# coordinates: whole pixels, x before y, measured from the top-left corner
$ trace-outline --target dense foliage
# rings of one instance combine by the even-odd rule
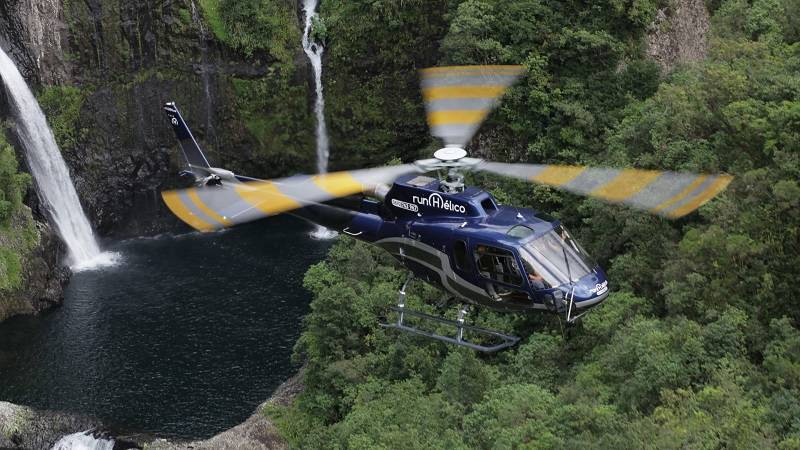
[[[29,210],[22,205],[22,197],[30,182],[30,175],[19,172],[16,157],[13,149],[6,140],[4,133],[0,132],[0,180],[4,180],[0,188],[0,300],[4,300],[3,293],[18,287],[22,281],[20,272],[23,256],[38,239]],[[5,317],[4,302],[0,301],[0,320]]]
[[[447,31],[446,18],[455,1],[447,0],[378,0],[374,1],[324,0],[320,6],[326,46],[324,64],[325,98],[331,144],[331,162],[334,167],[350,168],[379,165],[396,156],[411,159],[412,151],[427,144],[429,140],[424,118],[424,111],[417,81],[417,69],[435,64],[439,58],[438,44]]]
[[[291,3],[280,0],[199,0],[205,17],[217,39],[243,52],[248,56],[252,56],[254,51],[266,51],[273,59],[289,64],[295,53],[295,49],[300,39],[294,13],[291,8]]]
[[[615,293],[577,327],[564,331],[554,317],[503,315],[480,310],[470,320],[525,336],[518,348],[491,357],[385,330],[377,325],[402,281],[403,273],[383,252],[343,237],[326,260],[309,270],[305,284],[315,297],[296,351],[297,361],[307,363],[306,390],[291,407],[265,410],[293,445],[304,448],[800,448],[800,310],[793,296],[800,259],[800,38],[796,0],[730,0],[708,4],[714,8],[709,54],[704,62],[684,66],[665,76],[641,55],[641,36],[659,4],[645,0],[593,2],[591,6],[530,0],[465,0],[446,7],[447,30],[441,42],[440,60],[447,63],[524,62],[529,71],[477,139],[472,148],[498,159],[598,164],[732,173],[737,178],[726,193],[688,218],[673,222],[543,188],[491,178],[479,178],[501,201],[551,210],[569,225],[608,270]],[[440,313],[438,290],[420,284],[413,286],[408,303],[415,308]],[[369,45],[380,49],[401,41],[377,32]],[[351,1],[340,7],[352,13],[385,3]],[[358,60],[361,42],[337,50]],[[372,27],[371,19],[348,23],[348,29]],[[329,20],[326,33],[335,37],[338,28]]]

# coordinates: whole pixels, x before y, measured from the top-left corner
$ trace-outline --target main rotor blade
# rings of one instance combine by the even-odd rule
[[[255,181],[240,183],[229,183],[162,192],[162,198],[171,211],[180,219],[197,230],[207,232],[248,222],[334,199],[369,191],[379,184],[390,184],[398,177],[404,174],[420,172],[418,168],[412,164],[401,165],[351,171],[346,171],[308,176],[298,176],[274,180]]]
[[[524,66],[451,66],[424,69],[420,70],[421,84],[431,134],[442,139],[446,146],[465,147],[487,116],[496,105],[508,87],[516,81],[523,72]]]
[[[710,175],[677,172],[631,169],[596,168],[580,166],[543,165],[482,162],[474,169],[556,187],[573,193],[601,199],[613,203],[619,203],[673,219],[685,216],[698,208],[723,191],[732,180],[732,176],[724,174]]]

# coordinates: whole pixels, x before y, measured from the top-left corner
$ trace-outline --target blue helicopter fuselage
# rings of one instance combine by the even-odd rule
[[[343,232],[385,249],[419,278],[441,287],[460,300],[502,311],[548,310],[562,312],[569,308],[578,313],[597,305],[609,295],[607,276],[560,224],[531,209],[499,205],[488,192],[471,186],[454,193],[443,192],[440,180],[423,176],[408,175],[397,179],[381,202],[366,199],[362,201],[361,210],[353,215]]]

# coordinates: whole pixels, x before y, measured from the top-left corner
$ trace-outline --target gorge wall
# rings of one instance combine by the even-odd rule
[[[206,31],[216,22],[222,22],[217,2],[182,0],[162,2],[153,0],[64,2],[48,0],[13,0],[5,4],[0,19],[0,42],[9,49],[29,81],[40,86],[39,100],[53,128],[87,213],[101,235],[130,235],[156,232],[175,225],[162,211],[158,191],[176,182],[177,155],[171,130],[166,125],[160,107],[167,101],[176,101],[214,163],[257,176],[269,177],[313,168],[313,137],[305,133],[312,123],[307,106],[308,97],[307,68],[299,44],[299,17],[288,16],[285,33],[298,36],[292,47],[274,50],[233,48]],[[281,0],[282,11],[295,13],[297,3]]]

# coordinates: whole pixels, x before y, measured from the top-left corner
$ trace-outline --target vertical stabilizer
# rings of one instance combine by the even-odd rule
[[[191,171],[198,177],[204,176],[210,172],[210,164],[201,150],[196,140],[187,125],[174,102],[165,103],[164,109],[169,119],[171,125],[180,144],[183,153]]]

